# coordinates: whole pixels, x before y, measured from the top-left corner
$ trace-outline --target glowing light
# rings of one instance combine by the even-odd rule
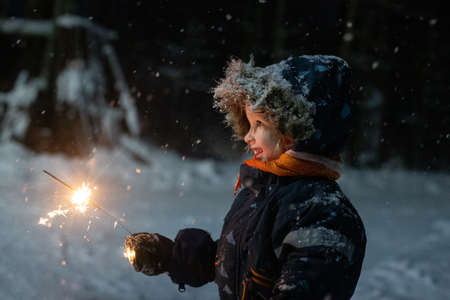
[[[49,218],[54,218],[56,216],[66,216],[66,214],[70,211],[67,209],[63,210],[59,208],[56,210],[54,210],[48,213]]]
[[[39,220],[38,224],[41,225],[46,225],[46,223],[50,220],[47,218],[42,218],[42,216]]]
[[[124,257],[129,259],[130,264],[133,264],[136,256],[136,254],[134,250],[128,247],[127,247],[124,253]]]
[[[86,185],[83,181],[82,187],[75,191],[72,197],[72,204],[74,204],[76,209],[82,213],[83,213],[87,210],[90,199],[91,193],[92,192],[88,185]]]
[[[47,213],[47,217],[43,218],[41,217],[38,222],[39,225],[50,227],[52,226],[50,220],[58,216],[62,216],[66,217],[68,213],[69,214],[76,210],[84,214],[87,211],[91,198],[92,191],[89,187],[89,185],[83,182],[81,187],[74,191],[72,195],[71,202],[72,206],[64,209],[60,206],[58,208]],[[62,225],[59,225],[59,228],[62,228]]]

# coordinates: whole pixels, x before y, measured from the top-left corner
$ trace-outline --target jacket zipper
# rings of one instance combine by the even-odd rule
[[[236,270],[235,277],[235,290],[237,295],[239,295],[239,283],[240,265],[240,250],[242,241],[242,237],[243,233],[241,231],[241,236],[239,237],[238,242],[239,242],[236,248],[236,265],[235,272]],[[241,300],[243,299],[241,296]]]
[[[247,293],[247,289],[249,281],[248,278],[245,278],[242,282],[242,291],[241,300],[245,300]]]
[[[241,265],[240,260],[240,256],[241,246],[244,234],[244,231],[241,231],[240,234],[239,238],[237,239],[236,256],[236,263],[235,272],[236,270],[235,277],[235,288],[236,294],[239,298],[239,283],[240,265]],[[245,208],[245,203],[244,206]]]
[[[245,234],[248,230],[248,223],[247,221],[246,228],[246,229],[242,231],[240,236],[238,240],[239,241],[237,249],[236,258],[237,265],[236,268],[236,272],[235,287],[236,295],[239,295],[239,283],[240,265],[241,267],[240,260],[241,247],[244,237],[245,239]],[[245,300],[246,295],[248,291],[248,285],[250,280],[249,280],[247,272],[243,275],[242,285],[242,289],[241,300]],[[261,196],[261,194],[262,190],[261,190],[258,195],[256,195],[252,202],[253,203],[257,203],[256,199]]]

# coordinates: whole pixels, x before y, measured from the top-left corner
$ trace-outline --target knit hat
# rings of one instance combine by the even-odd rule
[[[259,110],[265,113],[270,121],[277,127],[281,133],[293,139],[296,143],[292,150],[330,156],[338,154],[342,151],[346,140],[352,131],[352,126],[350,106],[351,101],[350,88],[350,68],[344,60],[335,56],[319,55],[306,55],[287,59],[275,64],[264,67],[256,67],[252,58],[248,64],[236,59],[229,61],[225,76],[214,90],[215,107],[225,114],[227,124],[231,126],[237,139],[243,139],[250,127],[245,114],[245,105],[249,106],[251,110]]]

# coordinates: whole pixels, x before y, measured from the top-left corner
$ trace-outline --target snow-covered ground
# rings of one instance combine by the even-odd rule
[[[188,288],[184,294],[180,294],[167,276],[148,277],[133,270],[123,255],[123,240],[126,234],[119,226],[114,227],[114,220],[99,211],[90,210],[84,215],[78,214],[54,218],[50,228],[38,224],[39,219],[68,200],[69,194],[67,189],[42,173],[43,168],[54,173],[76,187],[84,180],[97,187],[92,197],[103,207],[113,214],[125,219],[124,225],[134,232],[157,232],[173,238],[179,229],[187,227],[199,227],[210,231],[214,238],[218,237],[224,216],[233,199],[232,190],[239,163],[227,164],[210,161],[195,161],[184,159],[176,154],[155,149],[146,150],[139,145],[130,145],[128,140],[128,146],[138,151],[151,162],[147,165],[134,161],[123,151],[97,150],[89,160],[70,159],[59,155],[36,155],[13,143],[0,144],[1,207],[0,233],[0,299],[219,299],[215,285],[209,284],[201,288]],[[366,259],[354,299],[362,300],[383,299],[450,299],[450,174],[429,174],[384,169],[379,171],[346,169],[339,183],[360,213],[366,225],[368,240]]]

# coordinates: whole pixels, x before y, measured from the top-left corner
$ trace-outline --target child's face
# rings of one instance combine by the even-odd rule
[[[246,115],[250,125],[250,128],[247,134],[245,135],[244,140],[248,145],[250,149],[255,153],[254,158],[259,160],[268,161],[274,160],[280,157],[280,156],[285,150],[281,140],[281,135],[272,123],[267,120],[264,113],[256,111],[250,111],[248,106],[246,106]]]

